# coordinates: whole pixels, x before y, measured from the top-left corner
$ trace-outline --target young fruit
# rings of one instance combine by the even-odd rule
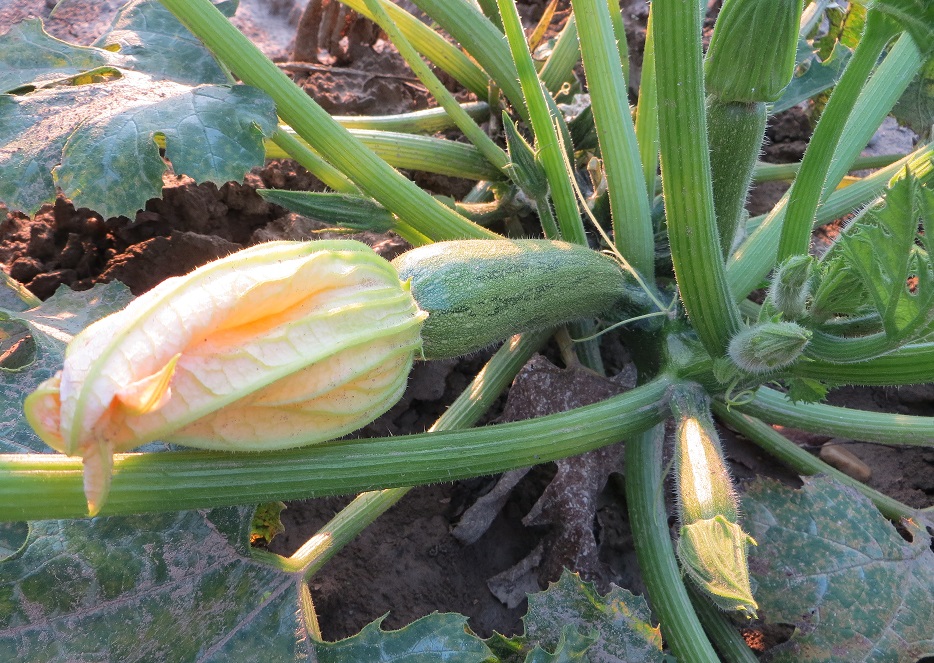
[[[455,357],[475,351],[518,332],[550,327],[573,320],[595,316],[639,302],[645,296],[627,281],[621,268],[613,259],[580,245],[548,240],[466,240],[431,244],[410,251],[392,261],[402,279],[410,281],[412,293],[421,309],[430,313],[423,330],[423,350],[426,358]]]

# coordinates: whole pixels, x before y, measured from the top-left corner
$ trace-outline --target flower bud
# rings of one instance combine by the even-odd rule
[[[802,0],[725,0],[716,22],[705,62],[706,91],[726,102],[770,102],[778,99],[794,74]]]
[[[737,524],[729,521],[722,515],[713,518],[697,521],[681,528],[677,546],[677,554],[685,572],[705,594],[722,610],[746,612],[751,617],[755,617],[758,606],[752,594],[749,576],[747,554],[748,545],[757,543]]]
[[[777,311],[781,313],[786,320],[794,320],[803,316],[809,296],[814,264],[813,258],[807,255],[794,255],[785,260],[777,269],[772,279],[769,295]]]
[[[316,242],[272,242],[249,248],[208,264],[187,275],[166,280],[122,310],[95,323],[76,336],[66,350],[64,368],[25,400],[26,417],[43,440],[59,452],[83,456],[86,494],[92,516],[100,509],[109,489],[113,453],[126,451],[156,439],[204,449],[233,450],[268,450],[294,447],[333,439],[361,427],[389,409],[402,395],[414,355],[419,349],[423,314],[393,267],[365,245],[355,241],[320,241]]]
[[[753,373],[764,373],[787,366],[798,359],[811,339],[812,332],[793,322],[767,322],[748,327],[731,338],[728,348],[729,357],[743,370]]]

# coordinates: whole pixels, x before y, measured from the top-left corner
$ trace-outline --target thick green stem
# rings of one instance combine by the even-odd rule
[[[573,0],[572,5],[580,27],[580,44],[596,128],[607,181],[616,247],[635,270],[650,277],[654,274],[654,238],[648,196],[645,189],[639,151],[629,105],[626,79],[620,65],[620,53],[616,44],[614,26],[605,0]]]
[[[701,20],[700,4],[694,0],[656,0],[653,4],[653,33],[655,41],[659,107],[661,163],[667,222],[673,263],[682,300],[699,338],[712,356],[724,356],[730,339],[741,327],[740,317],[727,283],[716,225],[708,150],[700,34]]]
[[[281,129],[273,134],[271,141],[284,152],[285,156],[293,159],[333,190],[344,193],[359,193],[357,186],[315,152],[306,144],[289,131]],[[271,150],[267,149],[267,158],[275,158],[279,155],[269,155]]]
[[[538,157],[546,174],[558,224],[563,240],[586,245],[586,239],[574,191],[565,168],[562,146],[552,113],[553,104],[549,104],[547,94],[542,85],[529,52],[521,22],[513,0],[497,0],[512,58],[515,63],[535,138],[535,145]]]
[[[686,587],[696,613],[713,644],[726,663],[757,663],[758,659],[725,613],[714,605],[693,586],[689,583]]]
[[[841,472],[813,456],[761,421],[732,409],[724,404],[714,401],[713,408],[718,417],[769,454],[803,475],[828,474],[841,483],[857,490],[873,502],[886,517],[896,519],[916,517],[918,511],[873,489]]]
[[[286,571],[302,571],[306,581],[359,533],[408,493],[410,486],[362,493],[325,525],[289,558],[259,554],[261,558]],[[471,427],[508,386],[514,377],[529,359],[551,336],[550,330],[515,337],[503,345],[445,413],[432,426],[431,431],[458,430]]]
[[[366,192],[419,231],[434,239],[460,237],[493,238],[495,234],[470,222],[432,198],[415,184],[393,169],[336,122],[241,33],[207,0],[164,0],[163,4],[187,27],[226,65],[245,82],[266,91],[276,103],[278,115],[291,126],[320,154],[326,154],[331,163],[353,180]]]
[[[430,483],[491,474],[586,452],[650,428],[665,416],[664,397],[671,378],[664,376],[629,392],[594,405],[539,419],[463,431],[343,441],[270,453],[226,453],[195,451],[120,454],[115,457],[113,485],[102,515],[181,510],[314,497]],[[82,459],[56,455],[0,455],[0,521],[11,521],[85,517],[87,508],[82,490]]]
[[[540,71],[539,75],[545,87],[551,93],[556,95],[565,83],[574,80],[574,70],[580,59],[577,22],[575,16],[571,14],[561,32],[550,55]]]
[[[899,32],[899,27],[879,11],[870,9],[867,15],[867,23],[861,40],[842,77],[836,86],[816,128],[806,151],[799,173],[791,190],[778,248],[777,262],[781,262],[789,256],[808,253],[811,231],[818,205],[827,182],[827,175],[849,116],[866,81],[875,66],[884,47]]]
[[[654,428],[628,440],[625,445],[625,459],[626,495],[628,510],[638,562],[655,616],[660,622],[663,636],[673,655],[680,661],[719,663],[719,659],[708,640],[692,606],[676,559],[669,531],[668,518],[664,503],[663,468],[664,424]]]
[[[486,97],[489,86],[489,76],[473,60],[431,27],[389,0],[380,0],[381,5],[409,41],[433,64],[459,81],[469,90],[482,99]],[[345,5],[364,16],[372,20],[374,17],[367,7],[366,0],[339,0]]]
[[[922,343],[905,346],[892,353],[862,363],[840,364],[814,360],[798,361],[789,371],[795,376],[820,380],[827,380],[835,383],[872,386],[901,385],[929,383],[934,372],[934,343]]]
[[[515,65],[501,31],[467,0],[413,0],[413,4],[423,11],[457,41],[461,46],[489,75],[523,119],[528,120],[526,105]]]
[[[365,0],[377,22],[399,51],[402,56],[439,104],[455,122],[457,126],[465,136],[493,166],[502,171],[509,165],[509,159],[507,155],[476,123],[460,106],[453,96],[423,61],[415,48],[411,45],[402,32],[391,19],[378,0]]]
[[[658,164],[659,134],[658,119],[658,104],[656,78],[655,53],[652,23],[652,6],[650,5],[646,28],[645,44],[635,124],[636,133],[647,194],[651,200],[655,195]]]
[[[783,394],[767,387],[760,387],[751,402],[735,407],[742,412],[767,422],[827,435],[865,441],[899,445],[911,445],[934,447],[934,417],[916,416],[866,411],[815,403],[793,403]]]

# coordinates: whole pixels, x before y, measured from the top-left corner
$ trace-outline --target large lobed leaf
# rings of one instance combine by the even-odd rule
[[[771,662],[864,661],[912,661],[934,653],[934,560],[930,535],[918,524],[908,521],[903,524],[911,540],[906,542],[865,496],[828,478],[805,478],[803,488],[795,491],[772,480],[759,480],[752,484],[744,497],[745,521],[759,545],[750,549],[750,569],[758,585],[756,597],[768,622],[792,624],[797,628],[791,640],[769,651],[765,659]]]
[[[107,30],[89,47],[64,42],[49,35],[38,19],[27,20],[13,26],[0,40],[0,92],[7,92],[27,86],[39,87],[53,81],[59,81],[105,66],[151,74],[156,77],[194,85],[208,83],[221,84],[231,82],[209,51],[157,0],[133,0],[122,7]],[[222,2],[217,6],[225,15],[232,16],[236,3]]]
[[[138,0],[121,9],[110,29],[95,44],[104,48],[77,46],[56,40],[43,31],[39,21],[21,23],[0,39],[0,90],[18,90],[24,94],[0,95],[0,201],[30,214],[55,196],[57,186],[80,207],[89,207],[105,216],[132,215],[149,199],[160,195],[165,168],[156,139],[164,139],[166,155],[177,173],[184,173],[199,181],[240,181],[248,169],[264,161],[263,137],[272,135],[278,125],[274,105],[266,94],[252,87],[200,83],[227,83],[229,79],[208,51],[156,0]]]

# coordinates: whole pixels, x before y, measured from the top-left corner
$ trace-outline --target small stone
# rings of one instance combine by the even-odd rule
[[[848,440],[841,440],[833,438],[821,447],[819,457],[833,467],[853,478],[864,483],[868,482],[871,478],[872,472],[869,466],[844,446]]]

